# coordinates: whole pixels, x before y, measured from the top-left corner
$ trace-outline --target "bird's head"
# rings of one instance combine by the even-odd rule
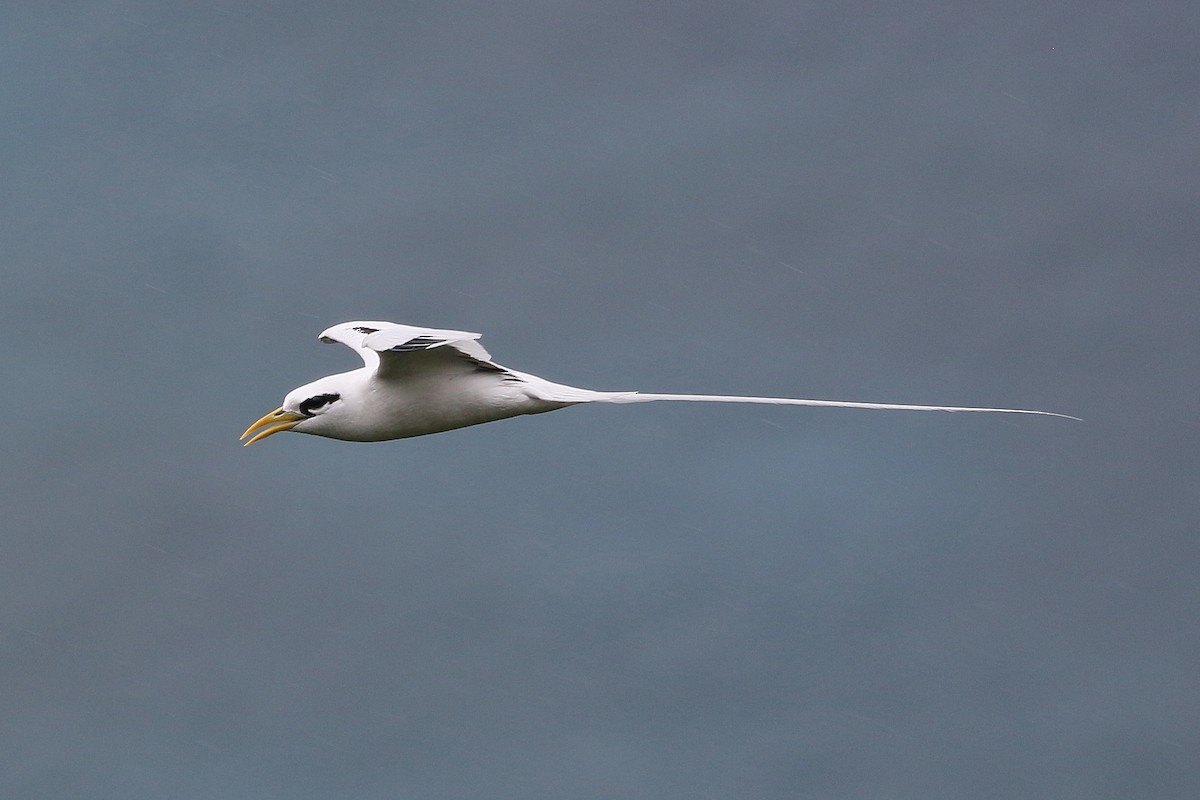
[[[276,433],[292,430],[299,432],[338,438],[337,432],[345,422],[346,403],[344,397],[350,388],[346,375],[331,375],[293,390],[286,397],[281,407],[265,415],[250,426],[240,438],[250,437],[244,444],[248,446]]]

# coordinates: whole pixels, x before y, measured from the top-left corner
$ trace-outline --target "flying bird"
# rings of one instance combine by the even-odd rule
[[[333,326],[320,334],[320,342],[345,344],[362,356],[364,368],[328,376],[290,391],[281,406],[253,423],[241,437],[247,446],[285,430],[350,441],[383,441],[435,433],[527,414],[537,414],[585,403],[627,404],[660,401],[720,402],[894,410],[1006,413],[1078,418],[1052,412],[1017,409],[919,405],[745,396],[643,393],[634,391],[595,391],[556,383],[497,364],[479,342],[480,333],[434,329],[377,321],[355,321]]]

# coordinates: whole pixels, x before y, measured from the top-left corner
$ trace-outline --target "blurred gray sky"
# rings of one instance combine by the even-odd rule
[[[1200,13],[1194,3],[819,4],[797,3],[17,2],[0,8],[2,239],[7,424],[0,430],[0,796],[15,798],[1013,798],[1193,798],[1200,795],[1198,397]],[[363,446],[289,434],[244,451],[235,437],[297,384],[357,365],[354,354],[315,342],[328,324],[370,318],[480,331],[501,364],[592,388],[1038,407],[1080,415],[1084,421],[687,405],[575,409],[418,439]]]

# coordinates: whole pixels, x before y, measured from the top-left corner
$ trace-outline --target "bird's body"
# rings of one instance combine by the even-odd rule
[[[563,407],[565,403],[554,403],[531,396],[522,384],[504,379],[503,374],[475,367],[448,347],[436,351],[410,356],[415,367],[411,374],[380,379],[369,367],[334,376],[344,413],[327,415],[329,427],[321,435],[353,441],[381,441],[430,434],[525,414],[537,413]]]
[[[323,378],[289,392],[282,406],[257,421],[243,435],[249,445],[275,433],[288,430],[350,441],[381,441],[430,434],[522,415],[542,413],[582,403],[637,403],[663,400],[841,407],[896,410],[988,412],[1067,416],[1048,412],[1019,409],[910,405],[741,396],[685,395],[593,391],[552,382],[498,365],[478,342],[480,334],[416,327],[386,322],[360,321],[333,326],[321,334],[320,341],[344,343],[357,351],[364,360],[364,368]]]

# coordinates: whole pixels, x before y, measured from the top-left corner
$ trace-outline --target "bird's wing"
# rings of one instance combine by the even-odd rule
[[[367,367],[386,371],[397,365],[407,354],[418,353],[442,347],[449,347],[472,360],[490,366],[491,355],[478,343],[481,333],[425,328],[380,321],[354,321],[336,325],[324,331],[319,338],[326,343],[338,342],[347,345],[359,353]]]

